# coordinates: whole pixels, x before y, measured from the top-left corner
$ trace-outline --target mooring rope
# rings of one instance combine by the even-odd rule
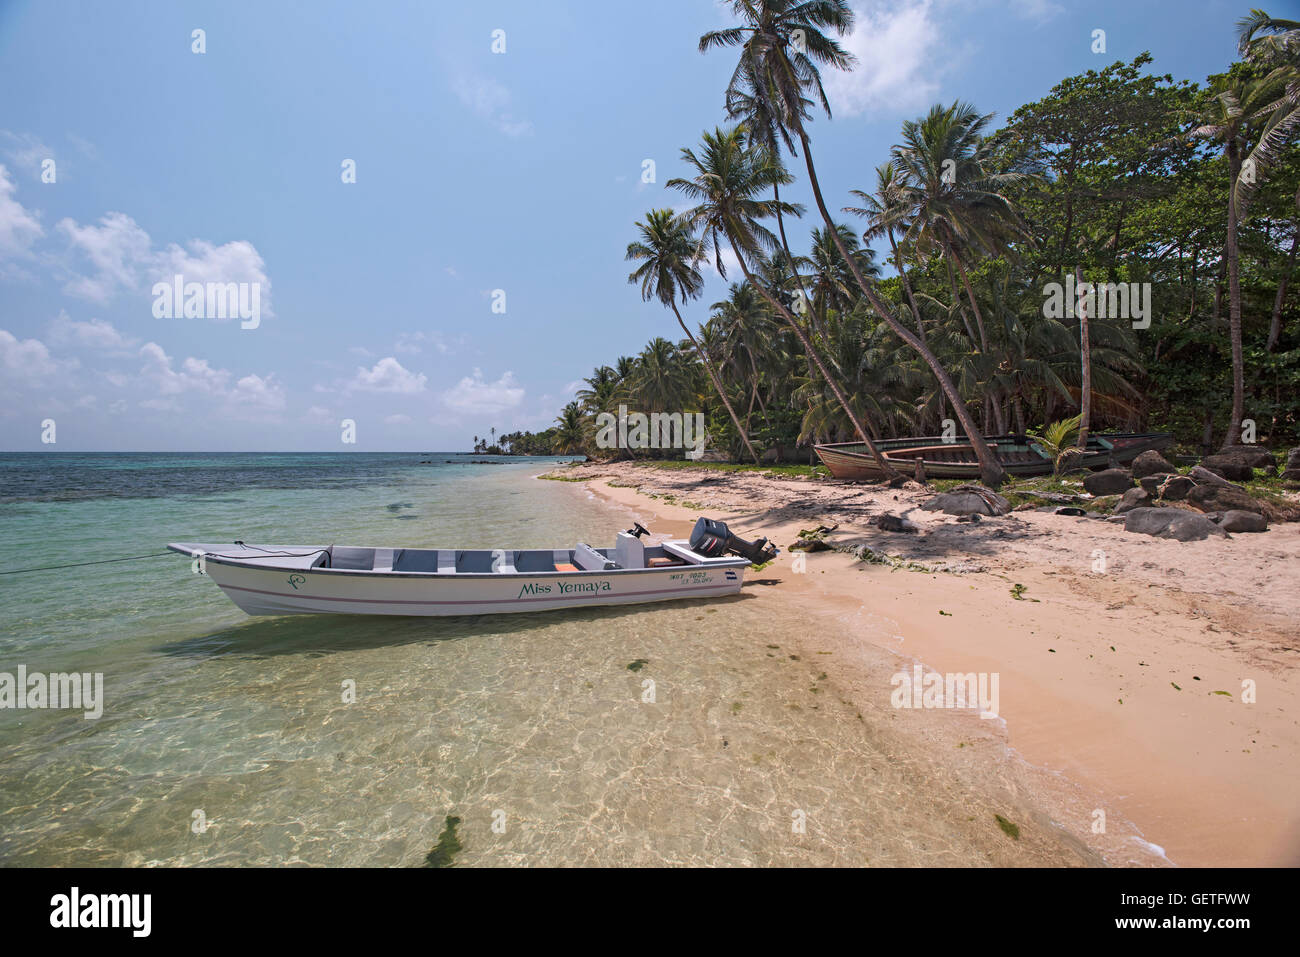
[[[48,570],[54,570],[91,565],[163,557],[167,556],[169,552],[161,552],[145,555],[87,562],[75,563],[10,570],[0,570],[0,575],[14,574]]]

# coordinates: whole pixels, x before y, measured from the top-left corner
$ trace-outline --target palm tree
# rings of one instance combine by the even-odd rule
[[[980,351],[988,351],[989,344],[982,312],[969,278],[966,260],[971,252],[982,250],[994,256],[1004,251],[1012,238],[1024,237],[1026,230],[1001,189],[1024,175],[1019,173],[993,174],[988,171],[984,132],[993,114],[980,115],[972,106],[956,101],[947,108],[935,105],[924,119],[904,122],[902,129],[902,143],[891,150],[902,183],[900,200],[908,207],[905,240],[922,255],[928,250],[938,251],[959,275],[977,325]]]
[[[582,411],[577,401],[571,401],[564,408],[556,420],[557,424],[554,428],[554,438],[552,451],[556,454],[573,454],[582,452],[586,446],[586,438]]]
[[[785,140],[788,147],[793,151],[793,145],[786,130],[770,112],[771,104],[769,98],[753,93],[757,79],[750,73],[740,78],[734,77],[727,90],[726,99],[726,110],[728,118],[739,121],[743,127],[750,144],[769,153],[774,164],[784,167],[781,158],[781,138]],[[787,261],[794,262],[796,258],[790,250],[784,226],[784,215],[780,202],[780,182],[773,182],[773,200],[777,203],[775,215],[781,247]],[[744,71],[746,65],[742,62],[739,70]]]
[[[584,412],[595,413],[608,411],[616,406],[622,390],[622,385],[618,376],[614,369],[607,365],[596,368],[591,376],[584,379],[586,387],[578,390],[576,396]]]
[[[638,260],[642,263],[628,278],[629,283],[639,283],[643,302],[655,298],[672,310],[680,326],[692,344],[754,463],[759,465],[759,459],[747,434],[729,400],[712,362],[682,318],[675,299],[679,293],[683,303],[700,296],[704,283],[694,258],[695,244],[690,225],[668,208],[649,211],[644,222],[636,224],[642,240],[628,244],[625,259]]]
[[[1244,410],[1244,370],[1242,336],[1242,300],[1239,264],[1238,227],[1251,193],[1276,155],[1279,130],[1288,135],[1300,117],[1300,111],[1293,106],[1288,113],[1285,105],[1289,100],[1282,92],[1287,83],[1287,70],[1280,67],[1261,79],[1234,68],[1232,72],[1216,77],[1195,120],[1196,125],[1181,139],[1207,141],[1221,145],[1228,163],[1227,232],[1224,253],[1227,268],[1229,292],[1229,329],[1232,358],[1233,396],[1229,427],[1223,444],[1228,447],[1239,441]]]
[[[697,256],[703,257],[711,247],[719,274],[725,278],[721,238],[725,237],[750,285],[757,289],[798,338],[808,357],[814,362],[849,419],[859,437],[890,477],[898,475],[879,454],[860,418],[835,381],[801,325],[774,292],[755,278],[748,261],[758,261],[778,244],[774,235],[758,221],[773,215],[780,204],[776,201],[756,198],[778,180],[789,181],[789,173],[771,163],[770,154],[746,145],[742,126],[703,134],[702,157],[684,147],[681,158],[696,172],[693,179],[674,178],[665,185],[679,190],[699,203],[685,215],[694,228],[698,228]]]
[[[1270,119],[1270,128],[1262,138],[1256,152],[1263,152],[1266,165],[1272,162],[1287,139],[1291,136],[1300,117],[1300,21],[1274,18],[1259,9],[1252,9],[1250,14],[1238,21],[1239,33],[1239,52],[1252,62],[1262,65],[1275,65],[1288,71],[1284,90]],[[1282,326],[1282,308],[1285,301],[1288,279],[1294,268],[1300,235],[1300,220],[1293,234],[1288,261],[1278,286],[1266,348],[1271,352],[1277,348]],[[1300,189],[1296,195],[1296,205],[1300,210]]]
[[[636,361],[634,357],[625,356],[621,356],[616,360],[614,368],[619,383],[623,383],[627,381],[634,370]]]
[[[661,412],[686,409],[697,400],[695,369],[683,359],[682,352],[676,344],[660,336],[650,341],[637,358],[629,383],[629,388],[636,401],[648,411]]]
[[[766,375],[774,379],[780,374],[776,368],[786,359],[780,347],[777,325],[760,297],[748,282],[731,283],[726,299],[710,304],[711,316],[705,327],[717,329],[719,364],[728,373],[733,381],[749,382],[749,405],[746,417],[747,424],[756,403],[766,421],[766,406],[760,385]]]
[[[733,0],[732,9],[744,25],[704,34],[698,43],[701,53],[714,47],[741,46],[741,57],[728,88],[729,98],[735,91],[763,99],[763,108],[793,153],[793,139],[799,140],[815,201],[825,223],[839,246],[839,236],[822,194],[805,125],[810,118],[809,106],[817,104],[830,116],[830,109],[820,78],[819,63],[850,70],[855,58],[822,31],[829,28],[841,37],[851,29],[854,15],[846,0]],[[997,487],[1006,475],[995,456],[991,453],[951,379],[927,346],[899,322],[875,286],[869,283],[845,248],[840,249],[856,281],[874,310],[907,345],[917,352],[931,369],[951,404],[977,455],[984,483]]]
[[[840,245],[835,242],[828,230],[813,228],[811,236],[811,250],[806,262],[811,271],[802,277],[811,292],[813,313],[824,326],[827,309],[844,315],[851,309],[856,298],[853,274],[840,252]],[[869,247],[861,249],[857,235],[846,226],[836,225],[842,245],[848,249],[864,273],[873,277],[879,276],[879,269],[874,260],[874,251]]]
[[[908,232],[910,204],[907,200],[908,189],[903,176],[891,162],[876,167],[877,186],[873,195],[857,189],[850,191],[864,203],[863,207],[845,207],[843,211],[865,217],[869,224],[863,235],[863,242],[868,243],[882,236],[886,237],[890,245],[894,267],[900,278],[922,342],[926,340],[925,330],[897,238],[899,234]]]

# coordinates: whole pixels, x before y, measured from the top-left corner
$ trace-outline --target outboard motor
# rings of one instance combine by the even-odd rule
[[[706,557],[719,557],[727,552],[743,557],[755,564],[761,564],[773,560],[777,554],[777,548],[770,544],[766,538],[761,538],[755,542],[746,541],[731,533],[725,523],[702,517],[696,523],[689,539],[690,548],[697,553]]]

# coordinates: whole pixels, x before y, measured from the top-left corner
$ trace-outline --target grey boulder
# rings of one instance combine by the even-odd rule
[[[941,493],[922,506],[922,510],[931,511],[942,511],[947,514],[960,516],[979,515],[988,515],[995,516],[1007,514],[1011,509],[1008,500],[994,492],[980,485],[960,485],[948,492]]]
[[[1260,445],[1236,445],[1223,447],[1215,456],[1220,458],[1253,468],[1276,470],[1276,462],[1271,452]]]
[[[1158,474],[1167,474],[1175,471],[1174,466],[1165,459],[1158,451],[1148,450],[1139,454],[1134,460],[1131,468],[1133,476],[1138,479]]]
[[[876,526],[885,531],[909,534],[917,534],[920,530],[916,524],[899,516],[891,514],[884,514],[877,517],[875,521]]]
[[[1186,498],[1190,491],[1196,487],[1196,482],[1187,476],[1179,475],[1171,475],[1166,478],[1159,488],[1159,494],[1162,499],[1168,501],[1178,501]]]
[[[1222,476],[1202,466],[1196,465],[1190,472],[1190,478],[1198,485],[1207,485],[1228,486],[1232,484]]]
[[[1134,486],[1132,473],[1124,469],[1112,468],[1093,473],[1084,478],[1083,484],[1086,491],[1095,496],[1119,494]]]
[[[1294,481],[1300,481],[1300,447],[1296,447],[1289,451],[1284,471],[1280,474],[1283,479]]]
[[[1171,476],[1165,473],[1156,473],[1139,477],[1139,485],[1151,495],[1157,495],[1160,488]]]
[[[1124,531],[1146,534],[1154,537],[1172,539],[1182,542],[1202,540],[1212,536],[1227,537],[1227,531],[1204,516],[1184,509],[1143,507],[1128,512],[1125,517]]]
[[[1249,481],[1253,476],[1253,468],[1228,455],[1212,455],[1204,458],[1201,463],[1204,468],[1219,475],[1225,479],[1233,481]]]
[[[1114,514],[1120,515],[1138,508],[1151,505],[1153,500],[1150,492],[1143,488],[1130,488],[1123,495],[1120,501],[1114,508]]]
[[[1253,512],[1240,510],[1229,510],[1223,514],[1221,519],[1218,523],[1221,528],[1228,532],[1252,533],[1266,531],[1268,526],[1264,517]]]
[[[1236,486],[1230,485],[1217,486],[1201,485],[1191,490],[1187,497],[1187,501],[1202,512],[1241,510],[1262,515],[1264,511],[1263,505],[1244,490]]]

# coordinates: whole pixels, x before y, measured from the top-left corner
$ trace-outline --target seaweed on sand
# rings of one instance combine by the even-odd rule
[[[445,819],[445,825],[439,837],[438,842],[426,857],[425,867],[438,868],[452,866],[454,856],[462,850],[462,845],[457,835],[457,827],[461,822],[461,818],[449,814]]]

